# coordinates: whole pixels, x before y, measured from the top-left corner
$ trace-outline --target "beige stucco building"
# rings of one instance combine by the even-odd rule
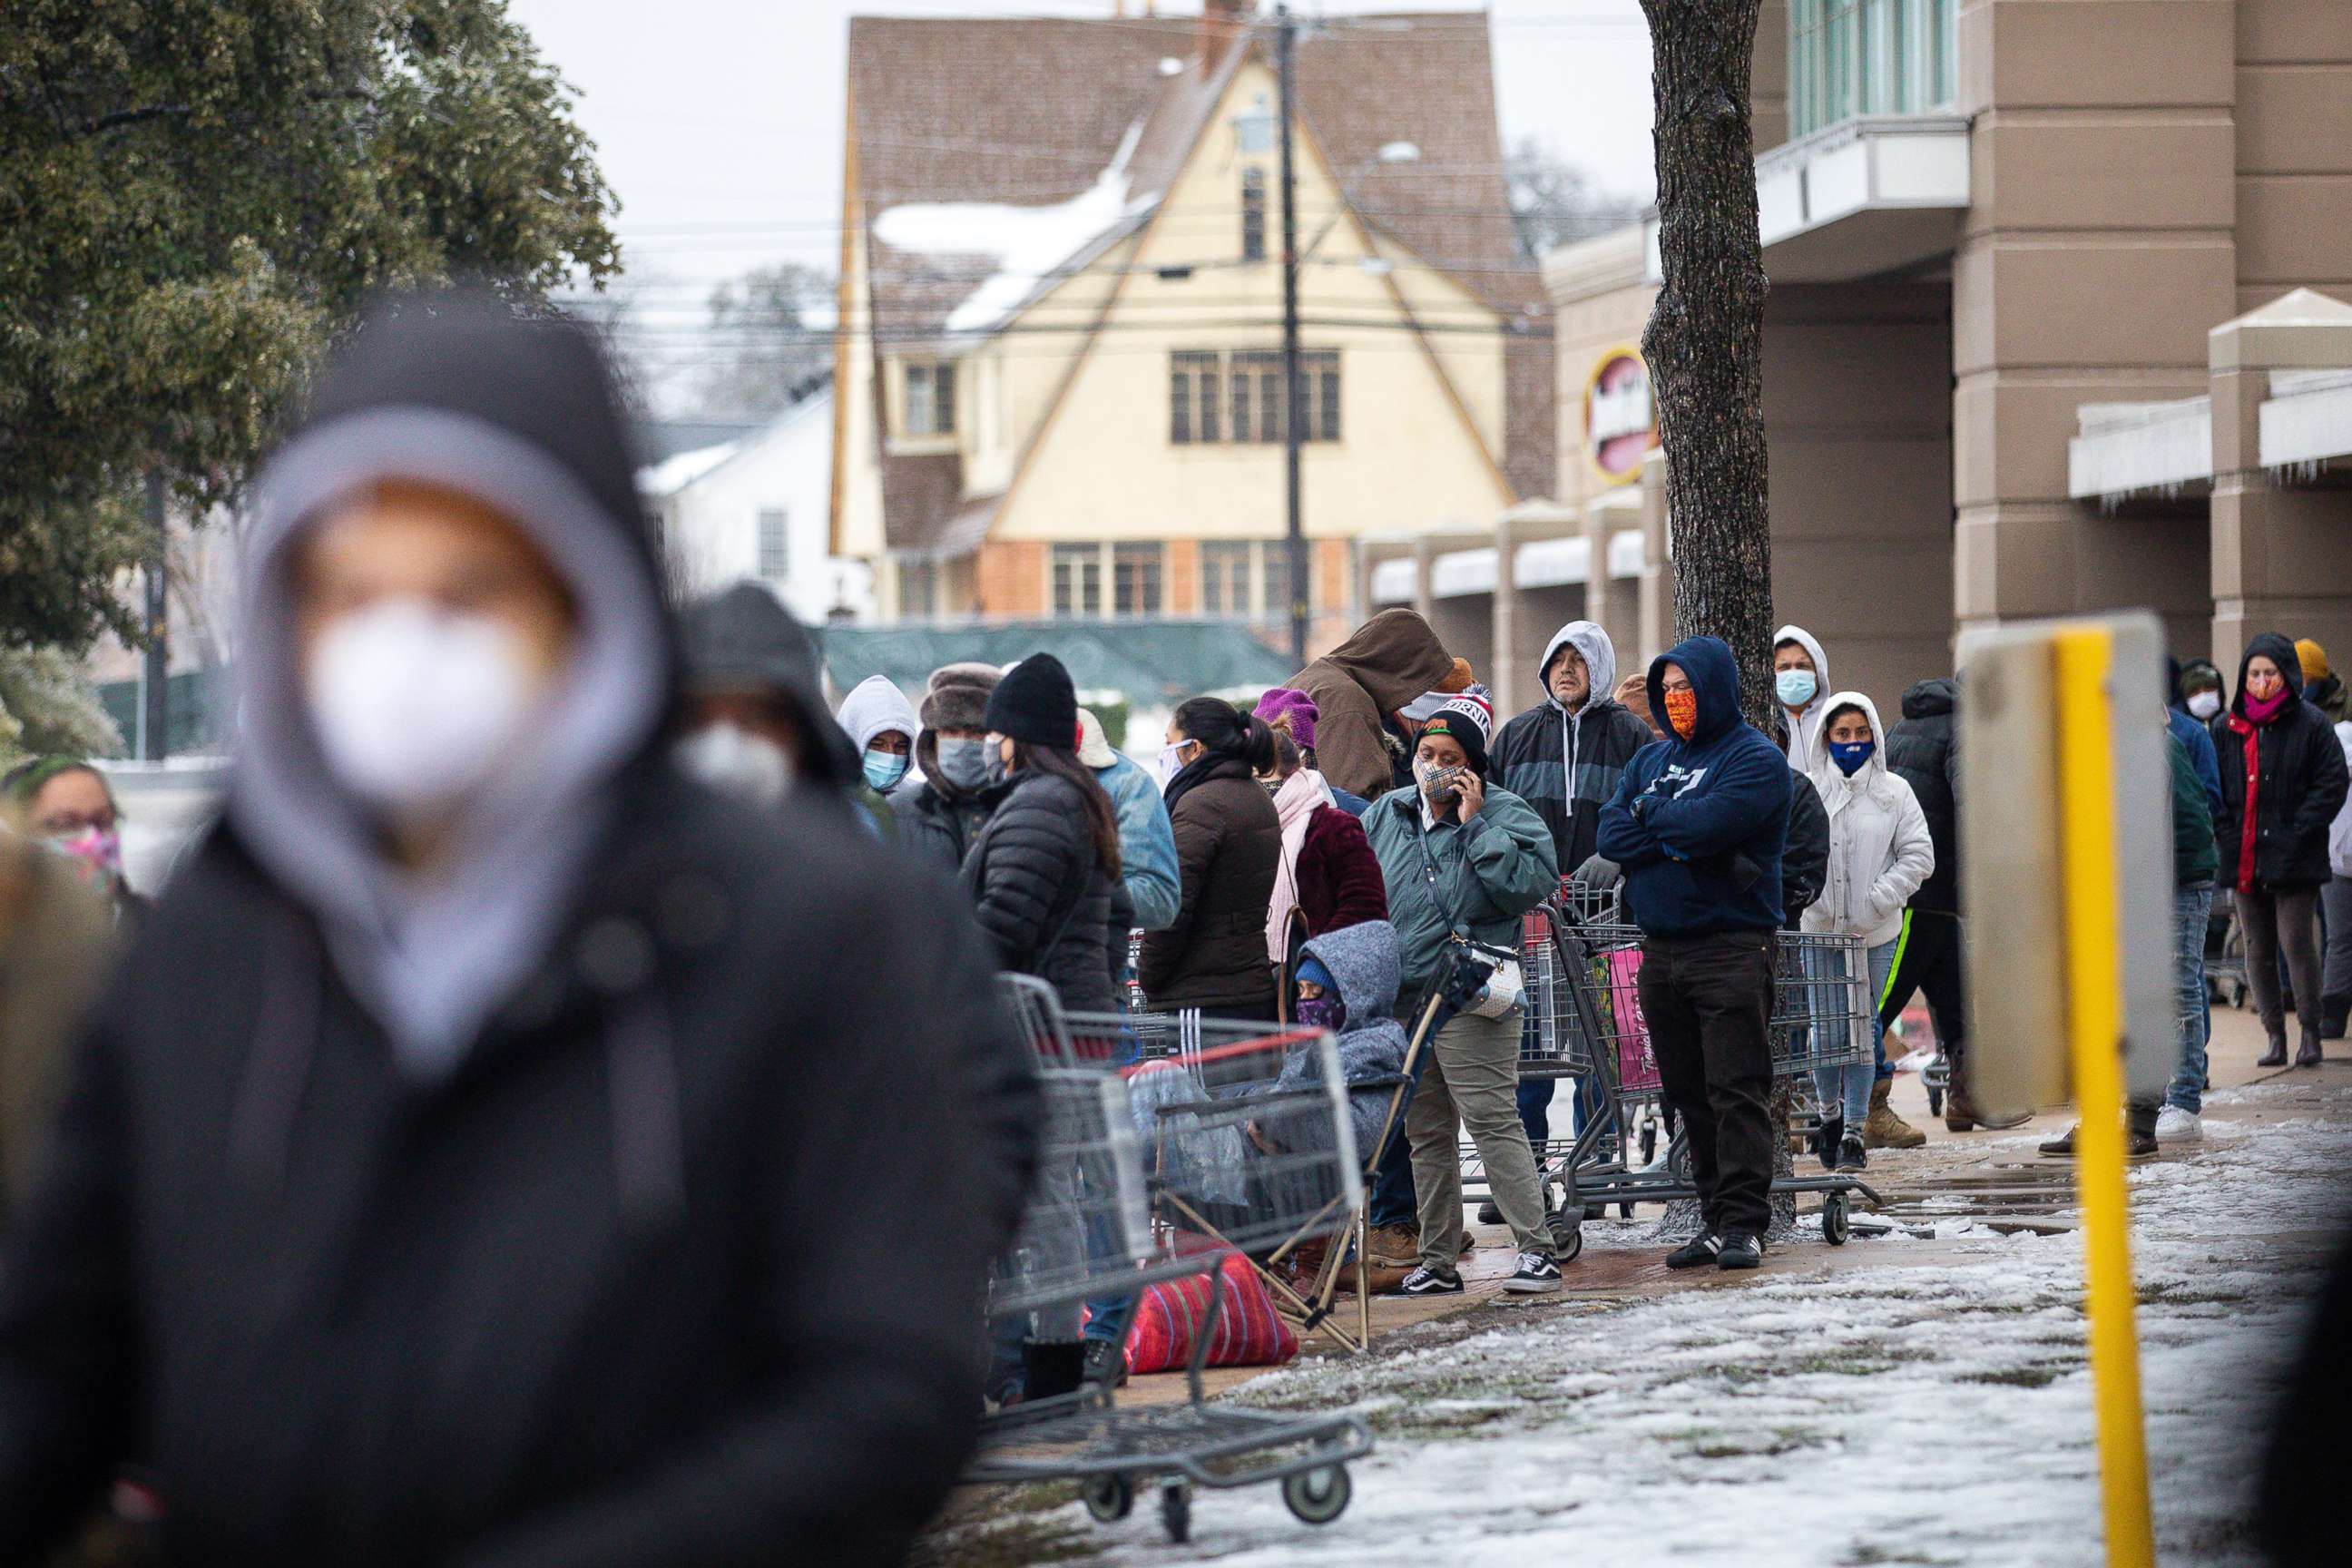
[[[857,18],[852,26],[833,529],[835,552],[875,562],[883,617],[1207,616],[1278,622],[1286,615],[1276,89],[1269,36],[1228,2],[1196,22]],[[1348,542],[1449,518],[1481,521],[1551,485],[1554,464],[1549,318],[1535,269],[1517,251],[1504,188],[1484,17],[1455,16],[1437,26],[1307,33],[1298,40],[1297,162],[1306,410],[1303,513],[1319,633],[1335,637],[1355,612]]]
[[[2002,620],[2147,605],[2162,614],[2176,654],[2234,661],[2254,631],[2315,637],[2352,663],[2352,4],[2317,0],[1766,0],[1754,63],[1759,196],[1769,276],[1765,378],[1777,610],[1828,644],[1837,679],[1889,701],[1915,679],[1948,670],[1958,633]],[[1623,421],[1625,396],[1591,394],[1596,370],[1637,341],[1657,286],[1654,225],[1574,246],[1546,259],[1555,316],[1559,468],[1552,505],[1517,507],[1485,525],[1372,543],[1359,564],[1367,603],[1419,602],[1466,654],[1494,669],[1507,706],[1534,700],[1532,658],[1559,619],[1589,613],[1631,654],[1648,655],[1672,637],[1671,563],[1657,479],[1603,470],[1590,455],[1596,407],[1607,437]]]

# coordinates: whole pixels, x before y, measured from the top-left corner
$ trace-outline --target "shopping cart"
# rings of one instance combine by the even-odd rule
[[[1076,1479],[1089,1513],[1106,1523],[1128,1516],[1139,1487],[1159,1486],[1162,1523],[1174,1541],[1189,1536],[1192,1490],[1279,1482],[1286,1505],[1302,1521],[1320,1525],[1339,1517],[1351,1496],[1347,1464],[1370,1451],[1370,1433],[1355,1415],[1266,1412],[1206,1404],[1202,1373],[1218,1329],[1217,1270],[1237,1252],[1259,1262],[1318,1223],[1340,1231],[1361,1205],[1355,1147],[1331,1038],[1317,1031],[1269,1034],[1265,1025],[1062,1013],[1037,1005],[1039,986],[1008,976],[1007,990],[1040,1058],[1049,1111],[1041,1172],[1021,1233],[992,1291],[991,1316],[1060,1312],[1057,1331],[1069,1334],[1079,1302],[1135,1295],[1152,1284],[1190,1277],[1207,1280],[1208,1313],[1195,1330],[1183,1404],[1122,1407],[1104,1386],[1007,1407],[984,1422],[982,1451],[966,1474],[976,1484]]]
[[[1559,1258],[1567,1263],[1581,1251],[1581,1221],[1612,1203],[1628,1214],[1633,1205],[1695,1199],[1685,1145],[1678,1133],[1663,1157],[1653,1158],[1664,1094],[1638,994],[1642,935],[1633,926],[1577,921],[1555,900],[1527,923],[1522,971],[1547,978],[1542,990],[1531,984],[1520,1070],[1527,1076],[1577,1076],[1589,1087],[1597,1113],[1585,1117],[1572,1140],[1553,1142],[1538,1152],[1548,1180],[1563,1189],[1552,1223]],[[1858,937],[1782,931],[1778,942],[1769,1033],[1775,1082],[1806,1083],[1819,1070],[1872,1059],[1876,1024],[1864,947]],[[1848,1173],[1776,1178],[1774,1193],[1820,1194],[1824,1238],[1838,1246],[1850,1237],[1850,1194],[1859,1192],[1874,1205],[1881,1200],[1867,1184]],[[1628,1139],[1638,1124],[1644,1130],[1637,1144]]]
[[[2231,889],[2219,889],[2213,896],[2205,938],[2204,972],[2210,1001],[2243,1008],[2250,994],[2243,930]]]

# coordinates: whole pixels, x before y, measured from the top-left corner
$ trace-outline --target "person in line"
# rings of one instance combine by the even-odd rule
[[[36,1156],[52,1123],[66,1085],[68,1047],[112,963],[118,939],[115,910],[107,890],[90,881],[85,863],[58,853],[39,838],[26,835],[16,809],[0,814],[0,1219],[15,1209],[31,1185]]]
[[[2201,718],[2189,712],[2183,687],[2184,669],[2178,660],[2167,657],[2168,700],[2165,714],[2168,731],[2182,743],[2189,758],[2193,773],[2207,794],[2209,813],[2218,817],[2222,806],[2217,755],[2207,721],[2220,707],[2218,692],[2213,695],[2208,712]]]
[[[2218,858],[2212,816],[2186,748],[2168,733],[2165,743],[2169,765],[2174,886],[2173,908],[2177,1070],[2164,1096],[2132,1097],[2126,1106],[2126,1157],[2139,1161],[2155,1156],[2161,1143],[2200,1140],[2206,1022],[2203,959],[2204,933]],[[2080,1123],[2060,1137],[2039,1144],[2042,1154],[2072,1158]]]
[[[2321,889],[2319,905],[2319,934],[2322,954],[2322,1039],[2345,1038],[2348,1018],[2352,1018],[2352,886],[2339,870]],[[2305,699],[2334,726],[2352,718],[2352,696],[2341,678],[2331,670],[2324,647],[2315,640],[2304,637],[2294,645],[2305,677]]]
[[[1122,883],[1131,908],[1134,927],[1146,931],[1162,929],[1173,921],[1181,904],[1180,874],[1171,823],[1159,786],[1145,770],[1110,747],[1098,717],[1090,710],[1080,707],[1078,758],[1093,773],[1113,804],[1118,825]]]
[[[773,810],[790,795],[804,795],[818,807],[856,820],[851,792],[858,782],[857,752],[824,707],[818,651],[808,631],[763,583],[743,582],[688,606],[681,616],[681,710],[677,760],[689,775],[756,808]]]
[[[1866,1169],[1864,1124],[1882,1096],[1876,1088],[1885,1058],[1878,1008],[1895,964],[1906,904],[1936,868],[1930,826],[1911,786],[1889,767],[1878,743],[1880,720],[1872,700],[1858,691],[1833,694],[1823,711],[1822,756],[1809,780],[1827,807],[1831,846],[1821,896],[1803,914],[1802,930],[1859,937],[1864,945],[1870,1013],[1857,1026],[1869,1036],[1870,1053],[1860,1062],[1815,1073],[1822,1116],[1819,1152],[1826,1167],[1841,1171]]]
[[[1273,688],[1264,693],[1253,711],[1278,734],[1290,736],[1302,766],[1322,774],[1315,744],[1319,709],[1305,692],[1285,688]],[[1370,804],[1368,799],[1336,786],[1324,775],[1324,787],[1330,793],[1334,805],[1360,820]]]
[[[2323,892],[2327,919],[2323,969],[2322,1039],[2345,1038],[2348,1016],[2352,1018],[2352,799],[2348,799],[2329,827],[2329,858],[2332,879]],[[2348,766],[2352,766],[2352,720],[2334,726]]]
[[[961,869],[989,814],[986,803],[992,757],[983,725],[984,708],[1003,675],[995,666],[981,663],[955,663],[933,671],[919,710],[920,728],[916,743],[916,772],[920,777],[909,794],[905,784],[894,806],[903,841],[921,859],[952,875]]]
[[[1386,894],[1380,866],[1360,819],[1339,805],[1323,777],[1307,765],[1295,731],[1301,725],[1311,738],[1315,713],[1311,702],[1282,708],[1270,721],[1276,765],[1259,782],[1271,792],[1281,832],[1280,857],[1265,927],[1267,961],[1279,977],[1289,974],[1302,942],[1348,926],[1388,919]]]
[[[1139,978],[1148,1004],[1155,1010],[1198,1008],[1210,1016],[1271,1020],[1277,1016],[1274,975],[1266,962],[1265,930],[1281,858],[1282,829],[1276,807],[1257,778],[1276,766],[1273,735],[1264,721],[1242,713],[1223,699],[1199,696],[1178,706],[1167,727],[1161,769],[1180,870],[1181,899],[1175,920],[1143,938]]]
[[[2242,662],[2237,694],[2221,726],[2223,815],[2216,826],[2220,885],[2232,889],[2245,936],[2247,973],[2269,1043],[2260,1066],[2281,1067],[2288,1061],[2280,981],[2280,954],[2285,954],[2301,1035],[2294,1065],[2314,1068],[2323,1059],[2314,912],[2318,889],[2330,879],[2326,833],[2348,792],[2346,757],[2325,717],[2300,698],[2302,670],[2292,644],[2275,633],[2253,637]]]
[[[2221,670],[2210,660],[2200,658],[2188,660],[2182,666],[2179,683],[2181,709],[2209,730],[2209,739],[2212,727],[2220,721],[2226,698],[2225,681]]]
[[[108,780],[98,768],[80,757],[51,755],[25,760],[0,777],[0,796],[20,812],[26,829],[80,868],[84,876],[101,891],[115,922],[134,921],[148,910],[151,900],[131,889],[122,862],[120,808]]]
[[[2314,706],[2333,724],[2352,719],[2352,691],[2348,691],[2344,681],[2332,670],[2324,647],[2313,638],[2297,638],[2294,647],[2304,683],[2303,700]]]
[[[1810,775],[1820,759],[1820,731],[1830,687],[1825,655],[1820,643],[1806,630],[1793,624],[1782,626],[1773,634],[1774,692],[1789,721],[1789,739],[1785,748],[1788,759],[1796,770]]]
[[[1408,994],[1426,994],[1450,966],[1455,932],[1479,942],[1517,950],[1521,917],[1559,887],[1550,834],[1526,802],[1489,784],[1489,710],[1465,697],[1425,721],[1415,749],[1416,786],[1383,796],[1368,815],[1370,836],[1386,882],[1391,920],[1399,931]],[[1464,1226],[1458,1136],[1466,1128],[1518,1252],[1504,1289],[1523,1294],[1558,1290],[1561,1281],[1537,1167],[1516,1110],[1520,1020],[1515,1012],[1487,1017],[1474,1011],[1456,1014],[1436,1032],[1404,1121],[1419,1220],[1418,1267],[1399,1286],[1408,1295],[1454,1294],[1464,1289],[1456,1268]]]
[[[1958,685],[1950,678],[1935,678],[1915,684],[1902,698],[1902,716],[1885,736],[1885,762],[1912,791],[1927,820],[1934,849],[1934,868],[1904,910],[1893,972],[1879,998],[1880,1035],[1895,1027],[1915,995],[1924,994],[1937,1039],[1948,1070],[1944,1115],[1947,1128],[1955,1132],[2014,1128],[2029,1119],[2021,1113],[1990,1118],[1977,1104],[1969,1087],[1966,1003],[1966,931],[1959,897]],[[1881,1074],[1873,1087],[1870,1116],[1864,1129],[1864,1148],[1915,1148],[1926,1143],[1926,1135],[1891,1109],[1892,1071]]]
[[[1036,976],[1053,987],[1064,1010],[1104,1015],[1118,1011],[1132,916],[1123,887],[1116,810],[1093,773],[1077,758],[1078,720],[1075,690],[1065,666],[1041,652],[1016,665],[991,690],[982,721],[992,744],[992,781],[982,795],[991,811],[963,865],[962,880],[1003,972]],[[1059,1397],[1077,1389],[1087,1372],[1081,1302],[1054,1302],[997,1324],[987,1393],[1000,1405]],[[1038,1226],[1036,1244],[1048,1267],[1075,1268],[1087,1242],[1079,1218],[1076,1169],[1061,1165],[1042,1173],[1036,1204],[1066,1212],[1067,1226]],[[1097,1376],[1114,1383],[1125,1369],[1115,1340],[1097,1353]]]
[[[782,1541],[839,1563],[895,1563],[945,1497],[975,1439],[971,1338],[987,1261],[1011,1236],[1035,1156],[1036,1087],[971,921],[877,845],[792,803],[759,813],[687,780],[670,761],[677,656],[609,374],[586,332],[444,294],[374,314],[318,383],[307,422],[267,466],[251,531],[238,671],[241,730],[224,815],[169,884],[83,1033],[58,1128],[0,1254],[0,1556],[32,1562],[126,1458],[168,1477],[164,1555],[197,1562],[761,1562]],[[808,1216],[866,1227],[927,1212],[921,1247],[878,1247],[846,1268],[808,1267]]]
[[[1637,752],[1601,818],[1598,852],[1622,868],[1627,912],[1644,935],[1638,992],[1666,1100],[1683,1121],[1702,1210],[1701,1233],[1665,1259],[1671,1268],[1751,1268],[1760,1265],[1769,1216],[1775,1131],[1769,1106],[1772,1072],[1769,1037],[1791,768],[1738,712],[1737,664],[1727,644],[1696,636],[1653,660],[1648,678],[1652,711],[1665,714],[1673,736]]]
[[[1820,898],[1826,881],[1831,838],[1827,809],[1809,776],[1795,773],[1794,779],[1803,781],[1804,788],[1791,787],[1781,867],[1782,929],[1796,930],[1808,909]],[[1776,708],[1771,713],[1768,736],[1785,756],[1788,721],[1785,713]]]
[[[1653,740],[1664,739],[1666,733],[1649,707],[1646,675],[1644,671],[1635,670],[1622,679],[1612,695],[1615,700],[1646,727]]]
[[[1431,689],[1451,685],[1456,691],[1470,683],[1470,672],[1456,662],[1424,618],[1411,609],[1395,606],[1374,615],[1339,646],[1285,681],[1284,688],[1302,692],[1318,706],[1318,767],[1333,787],[1371,800],[1391,792],[1399,761],[1391,748],[1410,752],[1390,717]]]
[[[852,792],[877,834],[894,843],[899,836],[894,802],[910,774],[915,741],[920,728],[915,710],[897,686],[885,676],[876,675],[859,683],[841,703],[837,719],[858,757],[860,776]]]
[[[1652,737],[1646,724],[1606,695],[1616,684],[1616,654],[1605,629],[1591,621],[1579,620],[1563,625],[1551,637],[1539,662],[1538,677],[1546,694],[1542,701],[1508,721],[1496,735],[1492,755],[1501,786],[1528,803],[1551,833],[1556,865],[1571,875],[1594,858],[1600,809],[1614,793],[1623,766]],[[1518,1085],[1518,1111],[1532,1146],[1541,1151],[1550,1140],[1549,1111],[1558,1080],[1528,1077]],[[1491,1204],[1480,1210],[1481,1223],[1496,1223],[1486,1215]],[[1598,1103],[1587,1098],[1585,1114],[1596,1111]]]

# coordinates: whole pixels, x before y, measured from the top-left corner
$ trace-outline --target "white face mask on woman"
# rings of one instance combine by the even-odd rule
[[[791,760],[773,740],[747,731],[733,722],[722,721],[705,728],[677,743],[676,753],[678,763],[688,773],[715,789],[757,807],[772,807],[782,802],[795,780],[796,772]]]
[[[2221,704],[2219,693],[2211,690],[2201,690],[2188,696],[2186,702],[2187,710],[2193,716],[2201,721],[2210,721],[2219,712]]]
[[[310,654],[306,686],[308,708],[329,769],[344,788],[371,806],[395,812],[446,806],[481,784],[511,755],[536,695],[536,681],[524,638],[499,620],[445,611],[419,597],[387,598],[337,617],[320,633]]]

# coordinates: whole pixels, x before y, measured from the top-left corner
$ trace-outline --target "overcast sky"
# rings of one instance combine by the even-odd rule
[[[845,26],[851,14],[1112,16],[1115,0],[509,0],[509,12],[534,34],[543,53],[583,94],[576,110],[624,205],[618,222],[641,307],[691,309],[714,281],[773,260],[794,258],[832,269],[837,257]],[[1637,0],[1494,0],[1492,12],[1502,129],[1507,142],[1530,135],[1589,171],[1602,188],[1647,199],[1652,191],[1648,44]],[[1301,13],[1479,8],[1448,1],[1298,0]],[[1160,15],[1198,13],[1198,0],[1163,0]],[[1139,15],[1145,0],[1128,0],[1127,11]]]

